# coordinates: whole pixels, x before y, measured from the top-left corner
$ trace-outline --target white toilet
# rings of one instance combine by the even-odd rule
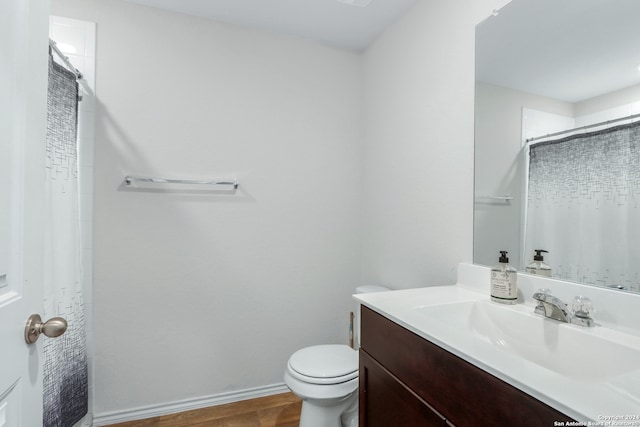
[[[347,345],[320,345],[307,347],[297,351],[290,357],[284,376],[284,381],[291,391],[303,400],[299,427],[356,427],[358,423],[358,361],[359,331],[359,305],[356,310],[357,315],[354,327],[356,350]],[[391,289],[380,286],[361,286],[356,289],[356,293],[366,293],[387,291]]]

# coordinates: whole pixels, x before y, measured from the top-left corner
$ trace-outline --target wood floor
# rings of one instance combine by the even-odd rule
[[[207,408],[136,421],[114,424],[107,427],[298,427],[302,401],[291,393],[280,394]]]

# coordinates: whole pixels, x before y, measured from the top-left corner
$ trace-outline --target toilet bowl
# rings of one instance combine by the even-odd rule
[[[319,345],[304,348],[294,353],[289,359],[285,373],[284,380],[293,393],[300,397],[303,401],[300,423],[300,427],[332,427],[357,426],[358,353],[347,345]]]
[[[296,351],[289,359],[284,376],[285,383],[291,391],[303,400],[299,427],[356,427],[358,423],[358,364],[359,322],[353,327],[357,337],[355,349],[347,345],[336,344],[311,346]],[[364,293],[386,291],[390,289],[378,286],[364,286],[356,288],[356,293]],[[359,312],[359,305],[356,311]]]

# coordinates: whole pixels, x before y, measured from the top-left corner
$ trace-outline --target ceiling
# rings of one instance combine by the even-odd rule
[[[366,49],[378,36],[413,4],[416,0],[126,0],[134,3],[207,18],[217,21],[312,39],[336,47],[358,51]]]
[[[476,32],[476,75],[478,80],[531,93],[571,102],[576,102],[640,83],[640,0],[514,0],[499,11],[498,15],[489,18],[478,26]]]

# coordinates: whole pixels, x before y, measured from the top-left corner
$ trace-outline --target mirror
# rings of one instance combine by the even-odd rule
[[[12,180],[11,173],[12,169],[10,144],[3,142],[0,146],[0,159],[2,159],[0,170],[0,201],[2,202],[0,206],[0,294],[4,293],[2,288],[8,287],[7,277],[10,265],[11,231],[10,224],[12,223],[10,206],[12,206],[11,193],[11,184]]]
[[[514,0],[476,27],[475,172],[474,229],[474,263],[482,265],[496,265],[500,250],[509,250],[510,264],[524,272],[526,266],[533,261],[533,249],[550,249],[530,245],[537,233],[527,221],[527,213],[531,208],[529,186],[529,139],[579,127],[575,133],[584,134],[632,122],[639,118],[613,123],[607,121],[640,113],[640,27],[636,22],[640,12],[640,2],[636,0]],[[577,274],[569,274],[556,263],[560,255],[551,251],[544,258],[554,272],[553,277],[589,284],[640,292],[640,273],[632,272],[621,280],[614,265],[599,265],[595,276],[584,274],[585,266],[591,266],[591,259],[577,259]],[[631,266],[640,265],[640,252],[635,253],[614,242],[601,245]],[[579,254],[586,252],[583,244],[568,238],[561,252]],[[640,203],[634,199],[635,194],[624,195],[630,206],[625,208],[632,217],[640,219]],[[583,233],[607,235],[608,229],[584,226]],[[617,218],[614,222],[623,231],[632,226]],[[564,133],[545,140],[554,141],[572,133]],[[555,223],[554,218],[547,218],[547,223]],[[605,125],[590,127],[598,122]],[[578,170],[580,165],[571,167]]]

